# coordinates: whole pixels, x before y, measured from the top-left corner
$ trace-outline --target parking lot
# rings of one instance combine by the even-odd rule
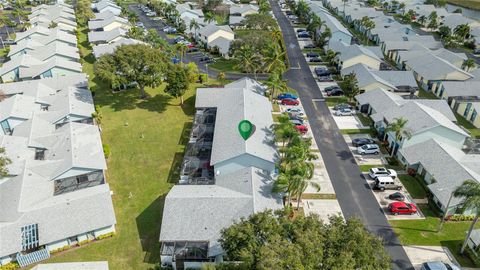
[[[364,155],[360,155],[357,150],[357,147],[353,146],[352,141],[353,139],[358,138],[370,138],[372,137],[368,134],[351,134],[347,135],[344,135],[344,138],[350,149],[358,165],[382,165],[386,164],[386,160],[385,159],[388,155],[381,153],[377,155],[372,154]]]

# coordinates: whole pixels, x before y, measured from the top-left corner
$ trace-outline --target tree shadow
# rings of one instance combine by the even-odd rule
[[[168,183],[174,184],[178,183],[178,181],[180,177],[180,171],[184,156],[184,152],[176,152],[174,155],[170,168],[167,180]]]
[[[182,130],[181,136],[180,136],[178,144],[186,146],[188,143],[190,139],[190,135],[193,125],[193,123],[191,122],[188,122],[184,123],[184,126]]]
[[[158,94],[156,95],[148,98],[141,101],[137,103],[137,107],[140,108],[145,109],[149,111],[161,113],[165,111],[167,106],[172,104],[168,103],[172,100],[172,97],[166,94]]]
[[[160,246],[159,237],[163,211],[165,201],[166,193],[156,199],[141,213],[136,218],[137,229],[139,233],[140,241],[142,246],[142,250],[146,253],[145,254],[143,261],[150,264],[155,264],[159,263],[160,259]]]
[[[185,115],[192,116],[195,114],[195,102],[196,96],[194,95],[192,96],[191,96],[185,100],[184,101],[184,105],[183,103],[182,109]]]

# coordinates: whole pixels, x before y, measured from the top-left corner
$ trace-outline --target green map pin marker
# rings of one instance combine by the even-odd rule
[[[255,127],[250,121],[246,120],[243,120],[239,122],[238,129],[240,134],[244,140],[246,140],[254,133]]]

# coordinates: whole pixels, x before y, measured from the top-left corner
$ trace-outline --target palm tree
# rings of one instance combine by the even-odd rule
[[[428,23],[427,27],[433,30],[437,28],[438,26],[438,20],[437,22],[438,16],[436,11],[432,11],[430,15],[428,17],[429,21],[429,25]]]
[[[281,114],[277,119],[278,123],[274,124],[273,130],[274,128],[275,138],[276,140],[281,142],[282,144],[282,149],[286,145],[288,145],[297,138],[299,137],[299,133],[296,131],[294,127],[290,121],[290,118],[285,114]],[[282,157],[285,153],[281,153]]]
[[[441,38],[443,39],[447,38],[451,36],[451,31],[450,27],[444,25],[439,27],[438,32]]]
[[[404,11],[406,4],[403,2],[401,2],[398,7],[402,12],[403,15]]]
[[[410,139],[412,135],[411,131],[407,129],[406,128],[406,127],[408,120],[402,117],[398,118],[394,118],[394,121],[388,124],[385,130],[385,137],[388,132],[393,132],[395,135],[395,140],[397,141],[401,141],[404,137],[408,139]],[[392,147],[391,155],[393,156],[394,152],[393,148]]]
[[[223,85],[224,84],[226,80],[226,76],[224,72],[219,72],[217,76],[217,80],[221,82],[220,83]]]
[[[474,180],[466,180],[458,187],[453,191],[453,196],[457,198],[464,198],[463,203],[463,209],[468,209],[474,212],[475,216],[468,231],[467,235],[459,253],[463,254],[470,238],[472,232],[478,220],[480,212],[480,183]],[[445,210],[448,211],[448,209]]]
[[[313,14],[311,20],[306,29],[306,30],[310,32],[313,37],[313,39],[315,42],[317,38],[316,31],[316,30],[322,27],[324,23],[316,14]]]
[[[270,74],[268,78],[264,83],[269,89],[270,91],[270,97],[273,99],[276,95],[277,90],[282,91],[286,91],[287,89],[287,81],[283,79],[281,73],[277,71]]]
[[[11,20],[7,17],[4,15],[2,16],[0,16],[0,25],[5,27],[5,29],[7,33],[7,38],[10,39],[10,34],[8,29],[10,25]]]
[[[200,26],[196,20],[192,19],[190,23],[189,28],[190,30],[194,29],[194,38],[196,42],[197,39],[197,32],[200,27]]]
[[[204,14],[204,19],[207,23],[211,23],[211,22],[215,21],[215,14],[211,11],[209,11]]]
[[[340,52],[336,52],[330,49],[326,52],[325,59],[328,63],[331,66],[335,66],[335,61],[336,57],[340,54]]]
[[[421,24],[423,26],[424,26],[427,20],[426,16],[422,15],[417,19],[417,22]]]
[[[236,68],[243,71],[247,73],[253,73],[256,79],[256,75],[259,69],[261,68],[262,64],[262,60],[258,53],[254,51],[252,47],[249,45],[242,45],[239,49],[235,51],[235,56],[238,61]]]
[[[463,68],[468,72],[471,68],[475,67],[475,61],[471,58],[469,58],[465,60],[463,64]]]
[[[303,194],[307,187],[308,187],[309,183],[308,181],[312,179],[314,175],[314,164],[311,162],[300,162],[292,171],[293,175],[291,180],[292,182],[293,190],[293,194],[296,195],[297,203],[297,211],[299,208],[302,194]]]
[[[278,28],[277,28],[272,31],[271,32],[270,34],[273,40],[281,41],[283,38],[283,36],[281,30]]]
[[[184,43],[180,42],[180,43],[175,44],[175,48],[176,50],[179,54],[180,58],[180,62],[183,63],[183,57],[185,56],[187,49],[188,51],[188,46]]]
[[[284,60],[285,52],[281,52],[278,45],[277,44],[272,42],[273,43],[269,43],[263,51],[264,62],[265,62],[264,66],[264,70],[267,72],[271,72],[274,70],[278,70],[283,73],[285,69],[285,65]]]
[[[461,41],[465,41],[465,40],[470,34],[470,30],[471,30],[469,25],[467,24],[462,24],[455,27],[454,32],[454,33]]]
[[[368,45],[368,31],[369,31],[375,27],[375,22],[368,17],[369,16],[364,16],[361,20],[361,24],[364,28],[365,29],[364,32],[367,45]]]
[[[285,193],[287,197],[287,203],[288,207],[290,206],[292,197],[295,189],[293,185],[295,181],[298,176],[294,177],[287,172],[280,172],[280,173],[273,185],[272,192],[277,193]],[[293,181],[291,180],[294,179]]]

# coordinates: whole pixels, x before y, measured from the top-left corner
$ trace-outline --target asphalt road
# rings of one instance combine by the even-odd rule
[[[139,8],[138,4],[129,5],[129,9],[137,15],[140,22],[142,22],[147,29],[155,29],[161,37],[168,41],[171,44],[173,44],[173,40],[168,38],[165,32],[163,32],[163,29],[166,25],[164,21],[158,20],[152,20],[152,18],[145,15],[145,13]],[[192,62],[196,63],[200,72],[204,73],[208,73],[211,78],[217,78],[219,72],[208,68],[205,62],[200,62],[199,59],[201,57],[201,53],[187,53],[183,60],[183,62],[187,63]],[[226,72],[225,75],[226,79],[231,80],[235,80],[240,79],[247,76],[248,77],[261,80],[267,79],[268,75],[262,74],[257,74],[256,76],[252,74],[238,73],[230,73]]]
[[[287,53],[292,68],[283,75],[289,82],[289,86],[297,90],[308,118],[316,142],[322,155],[326,168],[330,177],[345,218],[356,217],[362,221],[368,230],[384,239],[384,245],[392,259],[392,269],[399,270],[414,269],[398,239],[394,233],[375,198],[362,175],[345,141],[331,115],[299,46],[293,28],[276,1],[270,0],[273,12],[281,28],[287,49]]]

